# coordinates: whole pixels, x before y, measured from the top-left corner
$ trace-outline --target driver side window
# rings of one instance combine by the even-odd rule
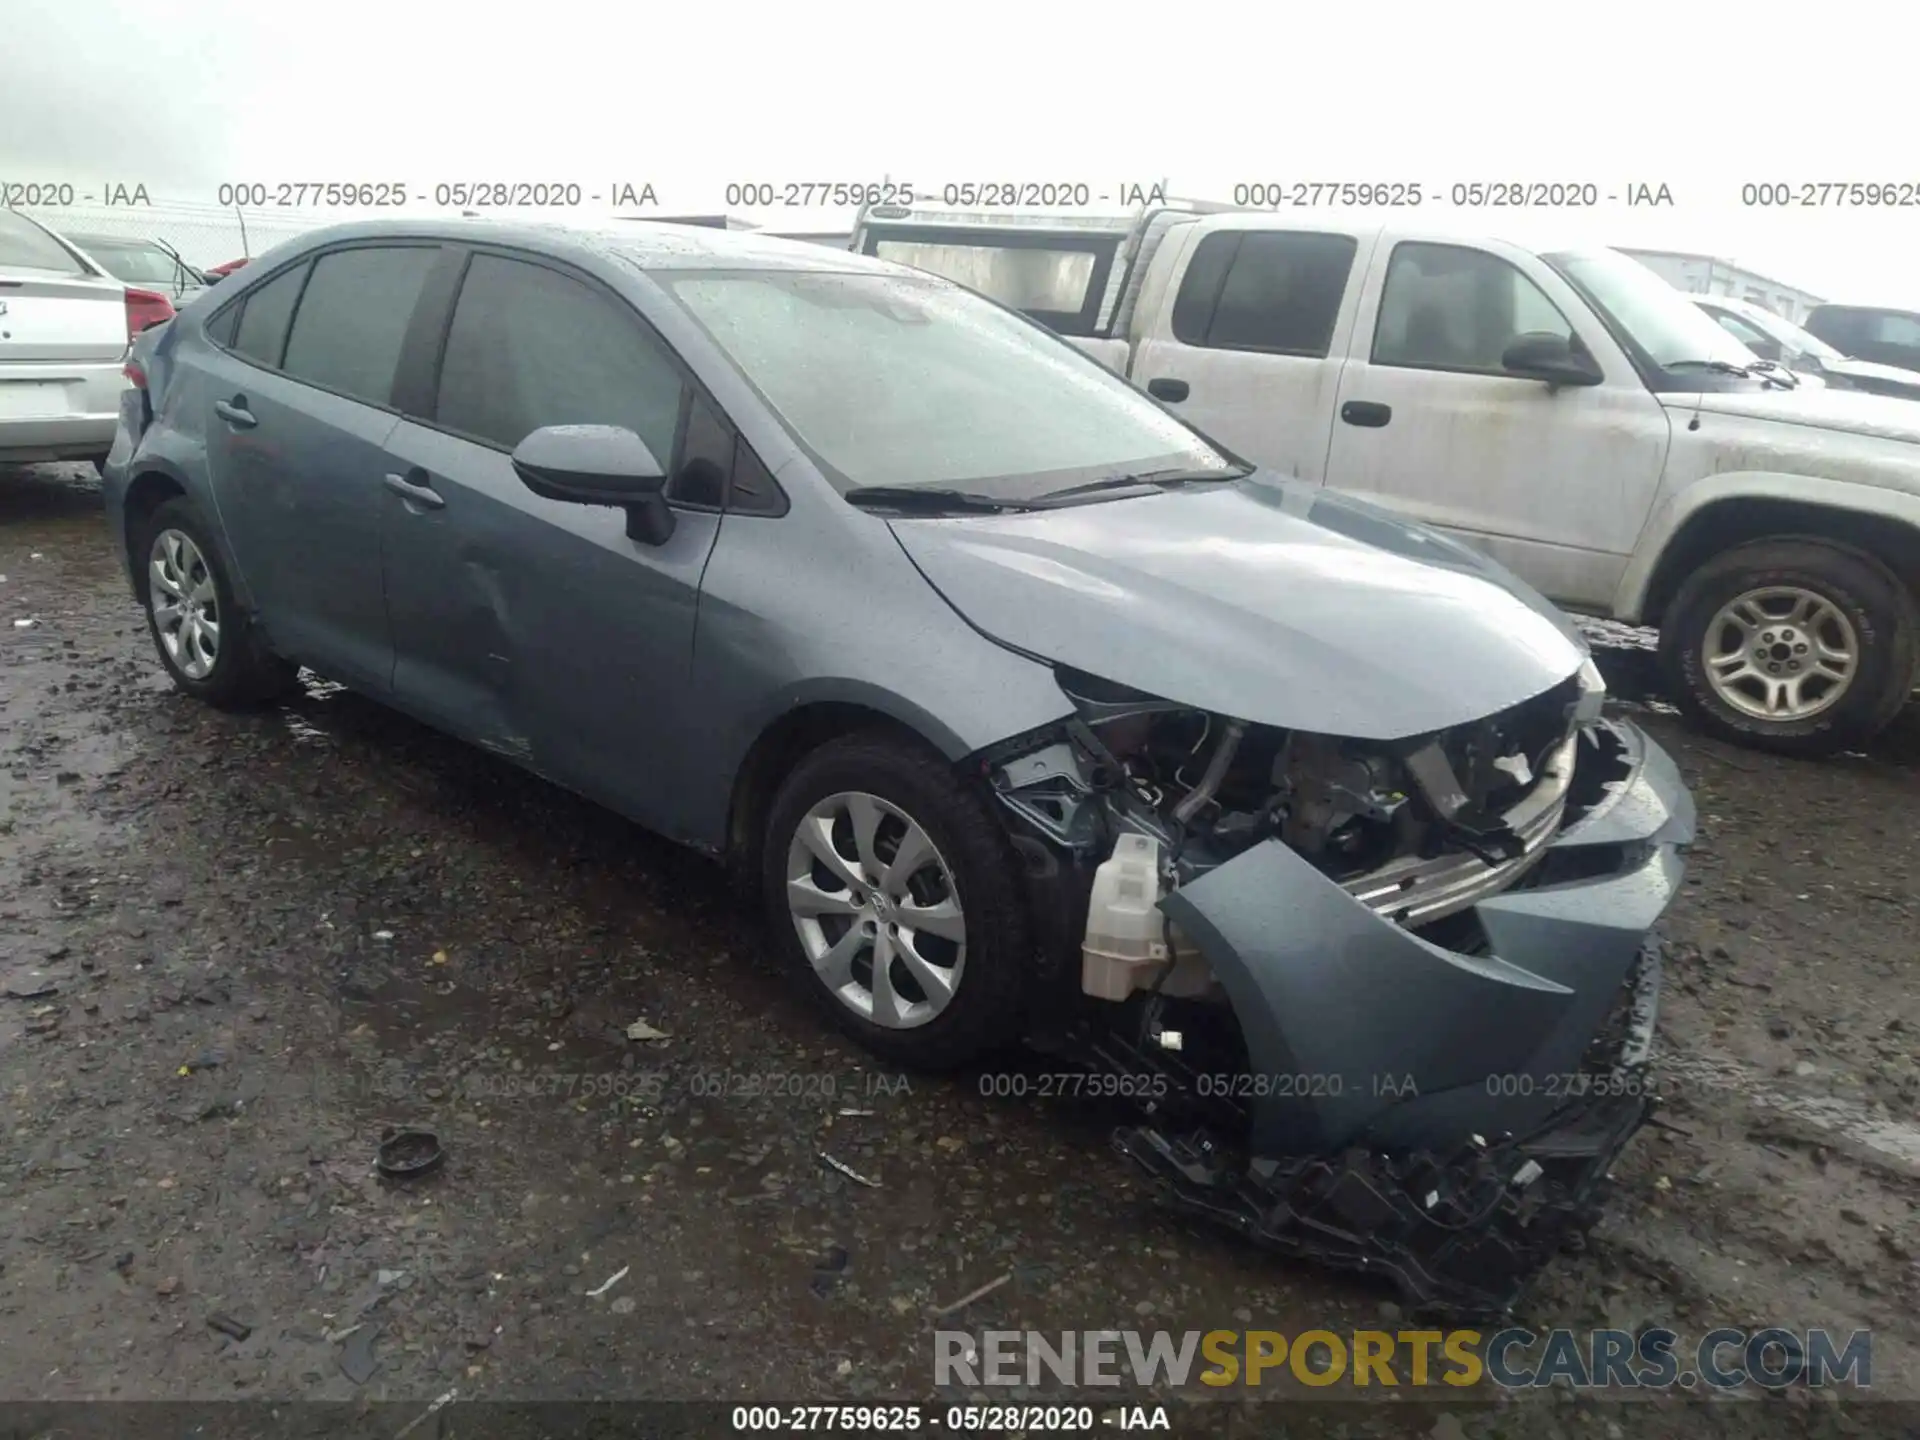
[[[1551,333],[1579,349],[1572,327],[1555,305],[1525,274],[1502,258],[1471,247],[1419,242],[1400,242],[1389,262],[1370,358],[1375,365],[1498,375],[1506,373],[1500,359],[1513,340],[1524,334]]]

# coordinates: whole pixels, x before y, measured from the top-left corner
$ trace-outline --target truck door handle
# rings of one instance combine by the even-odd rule
[[[1340,417],[1345,423],[1366,428],[1377,428],[1386,426],[1391,418],[1391,407],[1383,403],[1363,401],[1348,401],[1341,406]]]
[[[237,429],[249,429],[255,427],[258,423],[256,418],[247,407],[247,401],[243,395],[236,395],[231,401],[217,400],[212,404],[215,414],[230,426]]]
[[[442,509],[446,502],[432,487],[424,482],[425,472],[417,467],[404,475],[391,473],[384,475],[384,485],[391,491],[412,505],[427,509]]]
[[[1152,378],[1147,385],[1148,394],[1171,403],[1175,403],[1185,400],[1190,395],[1190,385],[1183,380],[1168,377]]]

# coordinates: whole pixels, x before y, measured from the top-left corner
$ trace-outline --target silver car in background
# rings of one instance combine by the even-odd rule
[[[0,463],[76,460],[103,462],[113,442],[122,394],[129,388],[122,370],[132,333],[126,286],[52,231],[18,211],[0,210]]]
[[[1865,360],[1852,359],[1808,331],[1754,303],[1727,296],[1691,296],[1693,303],[1763,361],[1781,367],[1815,384],[1901,398],[1920,399],[1920,372]]]
[[[163,295],[177,310],[209,286],[207,277],[164,241],[70,230],[61,231],[64,239],[114,278],[129,286]]]

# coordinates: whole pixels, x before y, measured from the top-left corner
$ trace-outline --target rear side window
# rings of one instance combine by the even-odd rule
[[[1175,301],[1172,322],[1176,338],[1189,345],[1323,358],[1328,354],[1338,314],[1351,274],[1358,243],[1350,236],[1303,232],[1225,232],[1206,236],[1195,250]]]
[[[610,296],[544,266],[483,254],[473,257],[461,289],[446,342],[435,416],[435,423],[511,450],[533,430],[551,425],[594,424],[622,426],[640,436],[664,468],[673,462],[683,387],[678,367],[630,311]]]
[[[1883,344],[1920,347],[1920,317],[1896,312],[1881,312],[1873,317],[1869,330],[1870,338],[1875,342]]]
[[[310,266],[302,263],[274,277],[242,297],[238,310],[238,323],[233,333],[232,348],[242,355],[268,367],[279,369],[285,348],[288,328]]]
[[[0,270],[17,269],[32,269],[72,276],[86,276],[93,273],[66,248],[40,227],[20,214],[9,210],[0,210]]]
[[[320,256],[298,305],[281,369],[293,377],[379,406],[389,405],[403,340],[428,274],[440,251],[432,246],[354,248]],[[243,317],[243,332],[250,317]]]

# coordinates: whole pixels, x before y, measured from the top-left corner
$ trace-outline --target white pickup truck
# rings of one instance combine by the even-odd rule
[[[1282,216],[1199,205],[1169,207],[1122,220],[874,209],[862,215],[852,248],[947,275],[1030,315],[1097,356],[1244,459],[1398,509],[1474,544],[1568,609],[1661,628],[1661,653],[1679,702],[1701,725],[1743,742],[1808,756],[1855,746],[1887,725],[1912,694],[1920,651],[1920,404],[1793,383],[1792,377],[1750,368],[1758,358],[1650,270],[1608,248],[1549,251],[1372,217]]]

